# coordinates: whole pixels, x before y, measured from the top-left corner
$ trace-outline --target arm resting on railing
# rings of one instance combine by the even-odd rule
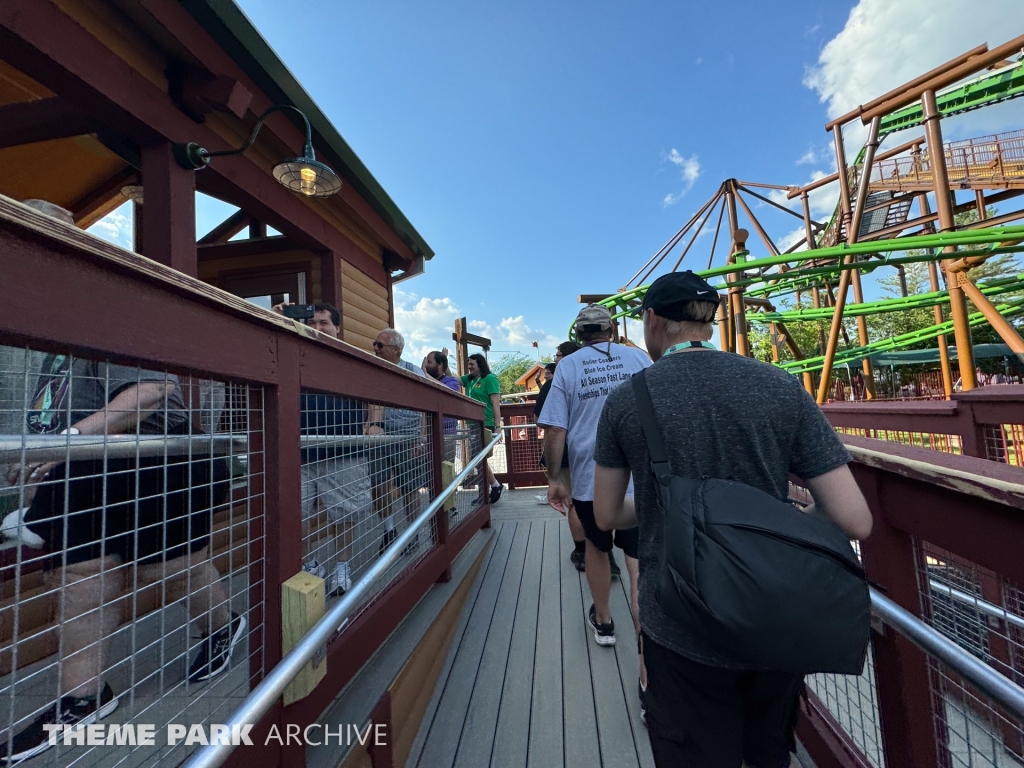
[[[168,381],[147,381],[134,386],[127,387],[117,394],[107,405],[72,425],[82,434],[122,434],[128,432],[158,410],[175,390],[175,383]]]

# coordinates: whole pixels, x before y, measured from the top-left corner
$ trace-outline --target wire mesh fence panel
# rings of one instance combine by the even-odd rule
[[[835,428],[837,432],[854,436],[866,437],[910,446],[926,448],[947,453],[962,454],[962,441],[960,435],[926,432],[839,426]]]
[[[1008,678],[1020,682],[1022,670],[1024,615],[1021,611],[1020,590],[992,571],[926,542],[918,542],[918,579],[924,620],[964,649]],[[1009,717],[987,698],[935,659],[930,660],[937,744],[951,766],[1024,766],[1024,726],[1019,720]]]
[[[541,466],[540,462],[544,451],[544,430],[536,425],[534,416],[511,416],[511,428],[505,430],[505,436],[508,447],[507,451],[509,470],[513,474],[535,472],[540,471]]]
[[[1024,729],[1020,720],[1010,718],[997,706],[936,659],[929,658],[932,689],[939,702],[935,714],[935,733],[940,756],[944,764],[956,768],[1020,768],[1024,763]]]
[[[985,424],[984,429],[984,456],[990,460],[1017,466],[1024,466],[1024,457],[1021,452],[1024,445],[1024,425],[1018,424]]]
[[[882,740],[873,654],[870,648],[863,672],[860,676],[829,674],[808,675],[805,679],[806,688],[817,696],[862,755],[876,768],[885,768],[886,764]]]
[[[410,409],[383,407],[347,397],[303,391],[301,399],[301,482],[304,570],[325,579],[328,600],[340,597],[376,562],[436,496],[431,415]],[[403,572],[423,558],[437,543],[436,525],[433,521],[402,551],[401,556],[374,588],[371,601]]]
[[[445,485],[463,471],[465,467],[483,448],[479,422],[459,421],[454,431],[445,435],[446,456],[444,461],[451,464],[451,469],[444,472]],[[476,511],[482,507],[486,500],[487,483],[482,463],[458,488],[455,494],[448,498],[445,508],[449,516],[449,529],[454,530]]]
[[[0,535],[0,711],[3,757],[31,759],[25,766],[148,765],[160,760],[181,761],[196,745],[166,738],[168,724],[210,724],[225,719],[263,669],[263,523],[264,509],[263,402],[261,388],[100,360],[0,347]],[[112,740],[89,744],[73,728],[98,721]],[[47,733],[47,725],[72,728],[71,734]],[[153,728],[152,744],[145,743],[145,727]]]

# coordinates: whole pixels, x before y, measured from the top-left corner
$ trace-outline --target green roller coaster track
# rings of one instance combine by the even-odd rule
[[[750,260],[748,251],[736,254],[736,263],[696,272],[721,291],[731,287],[744,287],[747,297],[778,297],[835,283],[843,270],[855,269],[864,275],[876,269],[949,258],[942,250],[946,248],[965,250],[969,255],[993,255],[1024,252],[1024,226],[1008,226],[905,237],[836,246]],[[935,99],[943,118],[1024,96],[1024,56],[1016,63],[940,92]],[[840,365],[883,351],[890,351],[953,332],[952,320],[836,353],[834,363]],[[853,317],[937,306],[950,302],[947,290],[906,297],[847,305],[843,316]],[[781,312],[749,313],[748,321],[754,323],[826,321],[833,317],[832,307]],[[922,124],[922,106],[912,105],[885,116],[880,123],[880,137]],[[631,314],[639,307],[649,285],[642,285],[598,302],[608,307],[616,320]],[[983,294],[993,296],[1024,290],[1024,273],[1011,277],[987,281],[978,286]],[[795,374],[820,370],[824,366],[823,356],[777,363],[781,368]],[[1006,318],[1024,314],[1024,297],[1013,297],[995,305]],[[972,327],[986,322],[979,311],[968,318]],[[865,151],[863,147],[854,162],[854,167],[863,163]],[[715,279],[728,276],[727,281],[715,283]],[[829,226],[835,226],[835,213]],[[852,255],[851,264],[843,262]]]

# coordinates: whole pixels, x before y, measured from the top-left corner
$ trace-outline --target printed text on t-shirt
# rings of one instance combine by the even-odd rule
[[[583,370],[583,375],[580,379],[580,389],[577,393],[577,397],[580,402],[593,398],[606,396],[620,382],[630,378],[630,374],[621,374],[616,371],[625,367],[621,361],[621,355],[617,355],[606,361],[598,361],[585,366]]]

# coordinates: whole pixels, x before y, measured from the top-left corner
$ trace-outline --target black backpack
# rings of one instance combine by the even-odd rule
[[[820,672],[861,674],[869,640],[870,602],[867,581],[849,539],[833,522],[800,512],[796,507],[743,483],[719,479],[680,477],[672,473],[646,382],[644,370],[631,379],[657,485],[663,529],[655,598],[665,614],[712,647],[717,647],[754,669],[806,674]]]

